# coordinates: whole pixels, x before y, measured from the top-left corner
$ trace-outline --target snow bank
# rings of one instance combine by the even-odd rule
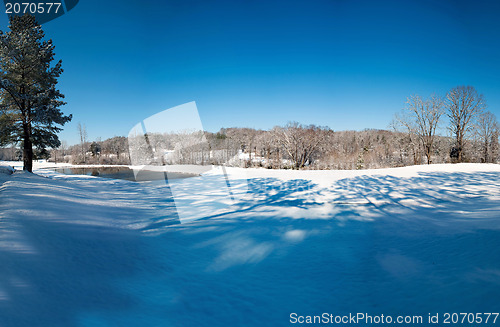
[[[14,172],[14,168],[10,166],[0,166],[0,174],[12,174]]]

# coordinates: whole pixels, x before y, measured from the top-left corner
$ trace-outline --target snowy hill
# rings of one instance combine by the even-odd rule
[[[479,164],[421,166],[363,171],[285,171],[258,169],[227,169],[233,181],[248,180],[248,193],[222,213],[207,213],[207,218],[180,225],[171,194],[166,186],[82,176],[68,176],[37,168],[34,174],[17,171],[13,174],[0,170],[0,326],[291,326],[291,315],[346,315],[360,312],[375,315],[422,315],[425,323],[428,313],[497,312],[500,297],[500,166]],[[185,199],[196,210],[205,210],[208,201],[186,192]],[[19,170],[19,163],[0,163],[1,167],[15,164]],[[192,178],[194,189],[199,180]]]

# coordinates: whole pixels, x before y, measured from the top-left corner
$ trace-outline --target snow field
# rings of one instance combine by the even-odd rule
[[[233,186],[249,185],[223,212],[209,212],[208,198],[196,193],[198,178],[183,180],[183,200],[199,211],[207,210],[205,218],[180,225],[168,186],[80,176],[68,176],[41,169],[38,164],[34,174],[17,171],[11,175],[0,172],[0,326],[289,326],[292,311],[300,315],[320,315],[324,312],[340,315],[361,312],[377,315],[426,315],[430,312],[497,312],[500,293],[500,169],[498,165],[469,164],[420,166],[364,171],[278,171],[262,169],[227,168]],[[19,170],[19,163],[1,163],[0,166],[15,165]]]

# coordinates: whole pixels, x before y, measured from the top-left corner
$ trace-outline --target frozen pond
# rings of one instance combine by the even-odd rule
[[[83,175],[100,177],[105,178],[119,179],[135,181],[154,181],[170,179],[178,179],[198,176],[198,174],[184,173],[172,172],[168,172],[168,176],[163,172],[142,170],[135,177],[133,169],[126,167],[66,167],[62,168],[54,168],[55,171],[61,173],[69,175]]]

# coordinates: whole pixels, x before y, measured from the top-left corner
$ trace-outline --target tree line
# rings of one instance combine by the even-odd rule
[[[87,142],[85,130],[80,128],[81,143],[67,148],[63,146],[54,151],[51,160],[57,159],[78,164],[143,164],[163,165],[174,164],[223,165],[242,167],[260,167],[282,169],[357,169],[382,168],[435,163],[474,162],[499,162],[499,126],[495,116],[490,112],[484,110],[484,99],[471,87],[456,87],[445,99],[433,95],[426,99],[416,95],[408,97],[406,109],[395,115],[391,130],[334,131],[329,128],[292,122],[284,126],[277,126],[270,130],[260,130],[249,128],[222,128],[217,133],[203,132],[168,134],[153,133],[146,136],[140,135],[135,138],[115,137],[102,141]],[[449,135],[438,135],[438,129],[446,129]],[[473,95],[474,99],[464,98]],[[446,126],[445,117],[449,118]],[[457,95],[464,97],[456,99]]]
[[[399,113],[395,114],[390,130],[334,131],[325,126],[308,125],[292,122],[284,126],[277,126],[269,130],[260,130],[249,128],[223,128],[216,133],[204,132],[138,135],[134,138],[122,139],[114,158],[121,159],[122,163],[163,165],[170,164],[225,165],[243,167],[256,167],[294,169],[361,169],[395,167],[421,164],[470,162],[495,163],[499,161],[499,124],[494,114],[487,110],[484,96],[471,86],[457,86],[449,91],[444,97],[434,94],[427,98],[416,95],[407,98],[406,107]],[[95,154],[95,149],[105,149],[102,153],[109,162],[112,151],[108,143],[116,143],[118,139],[114,138],[99,144],[87,144],[88,152]],[[445,130],[444,136],[438,133]]]
[[[483,95],[478,93],[473,86],[458,86],[451,89],[444,97],[434,94],[427,98],[416,95],[411,96],[407,99],[406,106],[402,113],[396,114],[392,124],[395,130],[405,133],[407,145],[413,153],[416,164],[422,163],[420,159],[422,152],[428,164],[433,163],[433,156],[436,150],[435,142],[438,128],[444,124],[451,139],[449,153],[451,162],[497,162],[499,149],[498,143],[500,127],[494,114],[486,110],[487,106]],[[448,118],[447,124],[442,122],[444,116]]]

